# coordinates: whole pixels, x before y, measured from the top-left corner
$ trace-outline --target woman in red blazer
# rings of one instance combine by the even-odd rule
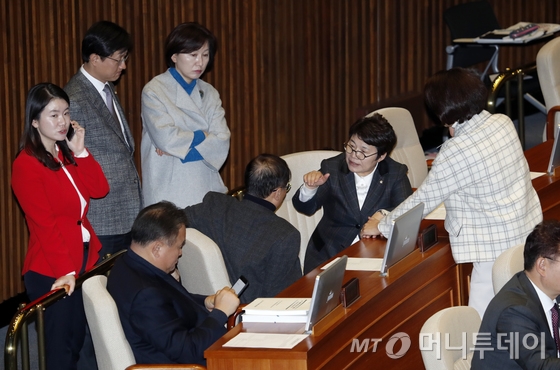
[[[29,300],[35,300],[51,290],[69,285],[68,297],[59,301],[45,311],[45,317],[47,369],[75,369],[79,353],[84,340],[86,323],[82,300],[81,291],[74,291],[76,277],[93,267],[97,260],[101,245],[86,216],[90,197],[97,198],[105,196],[109,190],[109,186],[100,166],[84,146],[85,131],[77,122],[69,120],[69,96],[59,87],[49,83],[42,83],[31,88],[27,97],[24,131],[20,143],[20,150],[13,164],[12,175],[12,188],[24,213],[30,233],[28,248],[22,273]]]

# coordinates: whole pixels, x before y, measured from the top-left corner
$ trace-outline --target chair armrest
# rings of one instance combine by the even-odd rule
[[[188,370],[204,370],[208,369],[204,366],[195,364],[137,364],[129,366],[124,370],[173,370],[179,369]]]
[[[556,113],[560,112],[560,105],[558,106],[554,106],[550,108],[547,114],[546,131],[546,139],[549,140],[554,139],[555,121],[555,117]]]
[[[239,322],[239,317],[244,311],[245,304],[241,305],[240,305],[232,315],[228,317],[227,328],[228,331],[235,327]]]

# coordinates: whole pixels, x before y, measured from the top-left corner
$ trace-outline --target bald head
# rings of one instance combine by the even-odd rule
[[[247,194],[264,199],[270,196],[277,188],[285,188],[290,180],[291,173],[285,161],[281,158],[275,155],[267,154],[260,154],[247,165],[245,173],[245,184]]]
[[[133,245],[145,246],[154,241],[163,240],[171,244],[173,244],[179,233],[181,227],[188,227],[188,222],[185,213],[171,202],[164,201],[145,207],[138,215],[133,224],[131,233]]]

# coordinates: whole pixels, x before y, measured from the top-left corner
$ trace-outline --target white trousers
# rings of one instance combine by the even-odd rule
[[[492,267],[495,262],[474,262],[470,282],[469,301],[468,305],[476,309],[482,318],[485,311],[488,305],[494,296],[492,280]]]

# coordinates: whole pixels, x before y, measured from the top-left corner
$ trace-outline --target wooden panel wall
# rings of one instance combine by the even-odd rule
[[[164,39],[174,26],[181,22],[195,20],[205,25],[217,35],[220,45],[214,70],[204,78],[220,91],[232,137],[230,155],[221,173],[229,188],[242,185],[244,167],[249,160],[261,151],[281,155],[297,151],[326,148],[340,149],[349,125],[356,119],[356,108],[411,92],[421,92],[426,77],[445,67],[444,46],[449,43],[449,36],[441,16],[444,9],[463,0],[98,0],[2,0],[0,4],[0,97],[0,135],[2,142],[0,149],[0,301],[22,291],[20,272],[27,241],[27,228],[10,188],[11,166],[22,130],[26,92],[34,84],[47,80],[63,86],[81,65],[80,44],[85,31],[95,21],[105,19],[118,23],[133,35],[135,46],[117,89],[139,149],[141,136],[140,97],[142,86],[165,69],[162,54]],[[492,0],[492,4],[502,25],[506,26],[521,20],[560,23],[558,0]],[[501,52],[501,67],[533,61],[539,46],[523,48],[510,48]]]

